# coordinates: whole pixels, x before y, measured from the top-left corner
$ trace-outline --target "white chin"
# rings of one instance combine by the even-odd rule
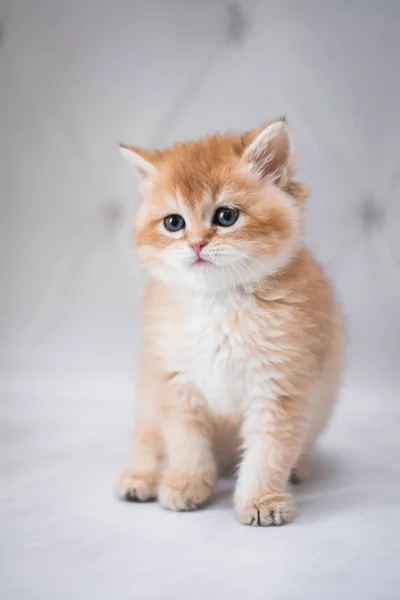
[[[226,270],[214,265],[208,264],[197,264],[197,265],[177,267],[172,267],[165,265],[158,266],[152,269],[152,274],[159,280],[170,287],[175,287],[183,289],[212,292],[213,291],[220,291],[232,289],[241,282],[235,280],[232,274],[227,273]]]

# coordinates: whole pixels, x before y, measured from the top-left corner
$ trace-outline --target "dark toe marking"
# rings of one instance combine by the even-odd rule
[[[132,489],[134,490],[128,490],[125,495],[124,500],[128,502],[143,503],[152,502],[155,498],[151,497],[150,496],[143,499],[142,499],[138,497],[136,489]]]
[[[128,490],[125,495],[124,499],[129,502],[135,502],[139,501],[138,496],[137,498],[136,490]]]
[[[290,482],[296,485],[300,483],[301,483],[301,479],[297,473],[296,471],[292,471],[291,475],[290,476]]]

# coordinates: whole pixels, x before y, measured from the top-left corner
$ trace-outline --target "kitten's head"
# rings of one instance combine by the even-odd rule
[[[195,142],[179,144],[165,151],[150,151],[128,146],[121,146],[122,153],[135,168],[140,180],[144,198],[137,212],[135,224],[136,244],[140,257],[153,276],[170,285],[206,291],[226,290],[238,286],[253,286],[266,277],[273,275],[289,263],[298,249],[301,236],[302,202],[306,195],[302,187],[291,180],[292,170],[292,145],[286,121],[279,120],[257,130],[241,135],[218,135]]]

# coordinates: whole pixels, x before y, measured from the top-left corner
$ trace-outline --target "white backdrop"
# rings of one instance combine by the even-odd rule
[[[108,598],[123,594],[137,599],[238,598],[350,597],[350,590],[367,598],[395,598],[399,581],[394,564],[400,559],[399,473],[400,257],[400,3],[395,0],[259,0],[225,1],[157,0],[0,0],[0,220],[1,501],[3,527],[0,589],[4,598]],[[127,449],[134,403],[134,384],[140,322],[140,288],[143,277],[131,249],[131,218],[138,199],[133,176],[118,155],[118,141],[154,147],[220,130],[250,128],[285,113],[293,130],[299,154],[299,178],[312,188],[306,229],[312,247],[329,272],[344,307],[349,329],[349,369],[336,417],[322,444],[323,459],[316,457],[316,476],[300,492],[299,520],[286,529],[252,532],[235,524],[226,491],[221,487],[214,507],[192,516],[170,515],[153,506],[125,506],[114,501],[111,490]]]

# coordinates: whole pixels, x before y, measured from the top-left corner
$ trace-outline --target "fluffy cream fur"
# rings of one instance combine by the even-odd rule
[[[163,507],[178,511],[194,509],[208,500],[219,469],[237,466],[237,481],[233,504],[240,522],[251,525],[278,525],[292,520],[294,506],[287,482],[303,477],[310,448],[327,420],[336,395],[342,368],[343,338],[340,314],[323,272],[305,247],[301,229],[306,190],[293,179],[292,145],[286,121],[281,120],[244,135],[221,135],[155,152],[124,146],[122,152],[137,169],[145,195],[135,222],[137,249],[151,276],[145,292],[143,353],[137,422],[131,458],[119,483],[119,494],[123,499],[144,501],[157,498]],[[215,212],[223,206],[234,210],[239,218],[229,227],[216,222]],[[163,219],[172,214],[184,218],[183,228],[168,232]]]

